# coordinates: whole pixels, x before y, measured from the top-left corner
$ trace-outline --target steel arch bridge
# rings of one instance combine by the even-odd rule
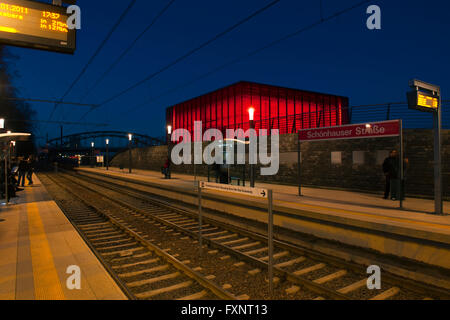
[[[95,131],[91,132],[86,132],[69,135],[53,139],[48,141],[48,144],[51,149],[68,150],[80,150],[90,148],[90,144],[88,147],[83,147],[83,142],[88,141],[96,141],[101,138],[104,140],[109,139],[119,139],[125,142],[124,146],[128,146],[129,136],[130,132],[112,131]],[[132,143],[132,147],[136,148],[153,146],[157,146],[165,144],[164,140],[137,133],[131,133],[133,136]],[[115,148],[111,145],[111,152],[114,149],[122,149],[124,148]],[[101,147],[96,145],[96,149],[104,149]]]

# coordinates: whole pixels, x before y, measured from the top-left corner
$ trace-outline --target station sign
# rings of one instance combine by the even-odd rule
[[[227,192],[244,195],[261,198],[267,199],[268,197],[268,190],[266,189],[246,187],[237,186],[224,184],[220,184],[200,181],[200,188],[203,189],[207,189],[211,190]]]
[[[24,0],[0,0],[0,43],[3,44],[16,46],[64,53],[73,54],[76,48],[76,29],[70,30],[67,25],[68,15],[64,7],[47,4],[40,2]]]
[[[304,141],[338,140],[349,139],[376,138],[398,137],[401,132],[400,120],[380,122],[349,125],[324,128],[310,129],[301,130],[299,133],[299,140]]]

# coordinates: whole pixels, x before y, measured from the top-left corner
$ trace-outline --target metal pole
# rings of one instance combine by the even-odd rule
[[[171,140],[172,134],[168,134],[168,163],[169,167],[166,169],[168,170],[166,174],[167,179],[171,179],[170,169],[171,159]]]
[[[131,140],[129,143],[129,172],[131,175],[132,171],[132,161],[131,146]]]
[[[298,143],[298,195],[301,196],[302,196],[301,176],[301,147],[300,134],[299,132]]]
[[[8,189],[8,166],[7,159],[8,157],[5,153],[5,202],[7,206],[9,204]]]
[[[271,298],[273,295],[273,240],[273,192],[272,190],[268,190],[268,231],[269,263],[268,267],[269,285],[269,292]]]
[[[250,163],[250,184],[251,188],[254,188],[255,186],[255,177],[254,164],[252,163]],[[255,125],[254,120],[251,120],[250,123],[250,127],[251,129],[255,129]],[[251,148],[249,144],[249,146],[249,161],[251,158],[250,154]]]
[[[435,135],[434,140],[434,157],[435,161],[434,170],[435,199],[435,213],[439,215],[443,214],[442,184],[442,162],[441,155],[442,143],[441,132],[442,122],[441,117],[442,99],[440,93],[440,99],[438,111],[433,114],[434,120]]]
[[[108,143],[106,146],[106,159],[107,157],[106,162],[107,166],[107,170],[109,170],[109,152]]]
[[[198,198],[199,216],[199,238],[200,256],[202,253],[203,248],[202,229],[202,193],[201,182],[199,181],[197,181],[198,193]]]
[[[404,169],[404,153],[403,134],[403,127],[402,120],[399,121],[400,130],[400,134],[399,138],[400,142],[400,176],[399,187],[398,189],[400,194],[399,195],[400,209],[404,208],[403,207],[403,194],[404,190],[403,189]]]

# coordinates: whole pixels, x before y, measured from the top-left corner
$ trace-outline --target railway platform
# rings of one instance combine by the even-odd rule
[[[8,206],[2,205],[0,211],[0,300],[127,300],[125,296],[56,204],[49,196],[46,190],[37,177],[33,177],[35,184],[24,189]],[[74,273],[67,273],[70,266],[77,266],[81,272],[81,289],[69,289],[67,284],[69,277]]]
[[[256,187],[273,189],[274,195],[275,225],[294,231],[343,244],[370,250],[388,255],[407,259],[435,267],[450,269],[450,216],[439,216],[432,214],[434,206],[433,200],[407,198],[402,209],[398,209],[398,202],[382,199],[382,195],[374,195],[354,192],[307,188],[302,189],[304,196],[298,197],[298,187],[272,184],[257,183]],[[180,200],[195,205],[196,201],[192,175],[172,174],[172,180],[164,180],[160,172],[140,170],[133,170],[132,175],[126,170],[112,168],[108,171],[104,168],[78,168],[82,172],[106,175],[144,183],[165,197]],[[209,190],[205,192],[204,208],[220,209],[229,214],[265,223],[268,217],[260,212],[267,205],[266,200]],[[446,213],[450,213],[450,204],[445,201],[444,208]],[[350,260],[356,260],[356,257],[344,257]],[[305,246],[315,246],[305,242]],[[190,192],[190,197],[185,194]]]

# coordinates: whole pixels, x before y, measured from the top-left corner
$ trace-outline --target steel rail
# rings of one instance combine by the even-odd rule
[[[146,248],[153,252],[157,255],[161,257],[177,269],[181,271],[186,275],[196,281],[215,295],[221,299],[226,300],[237,300],[236,297],[220,287],[197,272],[193,270],[171,255],[151,243],[129,228],[122,224],[114,218],[100,210],[94,205],[75,193],[66,186],[59,183],[53,180],[60,187],[70,194],[79,201],[96,211],[100,215],[106,219],[112,224],[135,239]],[[111,199],[93,190],[89,190],[109,200]],[[122,280],[118,283],[122,284]],[[76,231],[79,231],[78,227]],[[119,277],[115,277],[115,279]]]

